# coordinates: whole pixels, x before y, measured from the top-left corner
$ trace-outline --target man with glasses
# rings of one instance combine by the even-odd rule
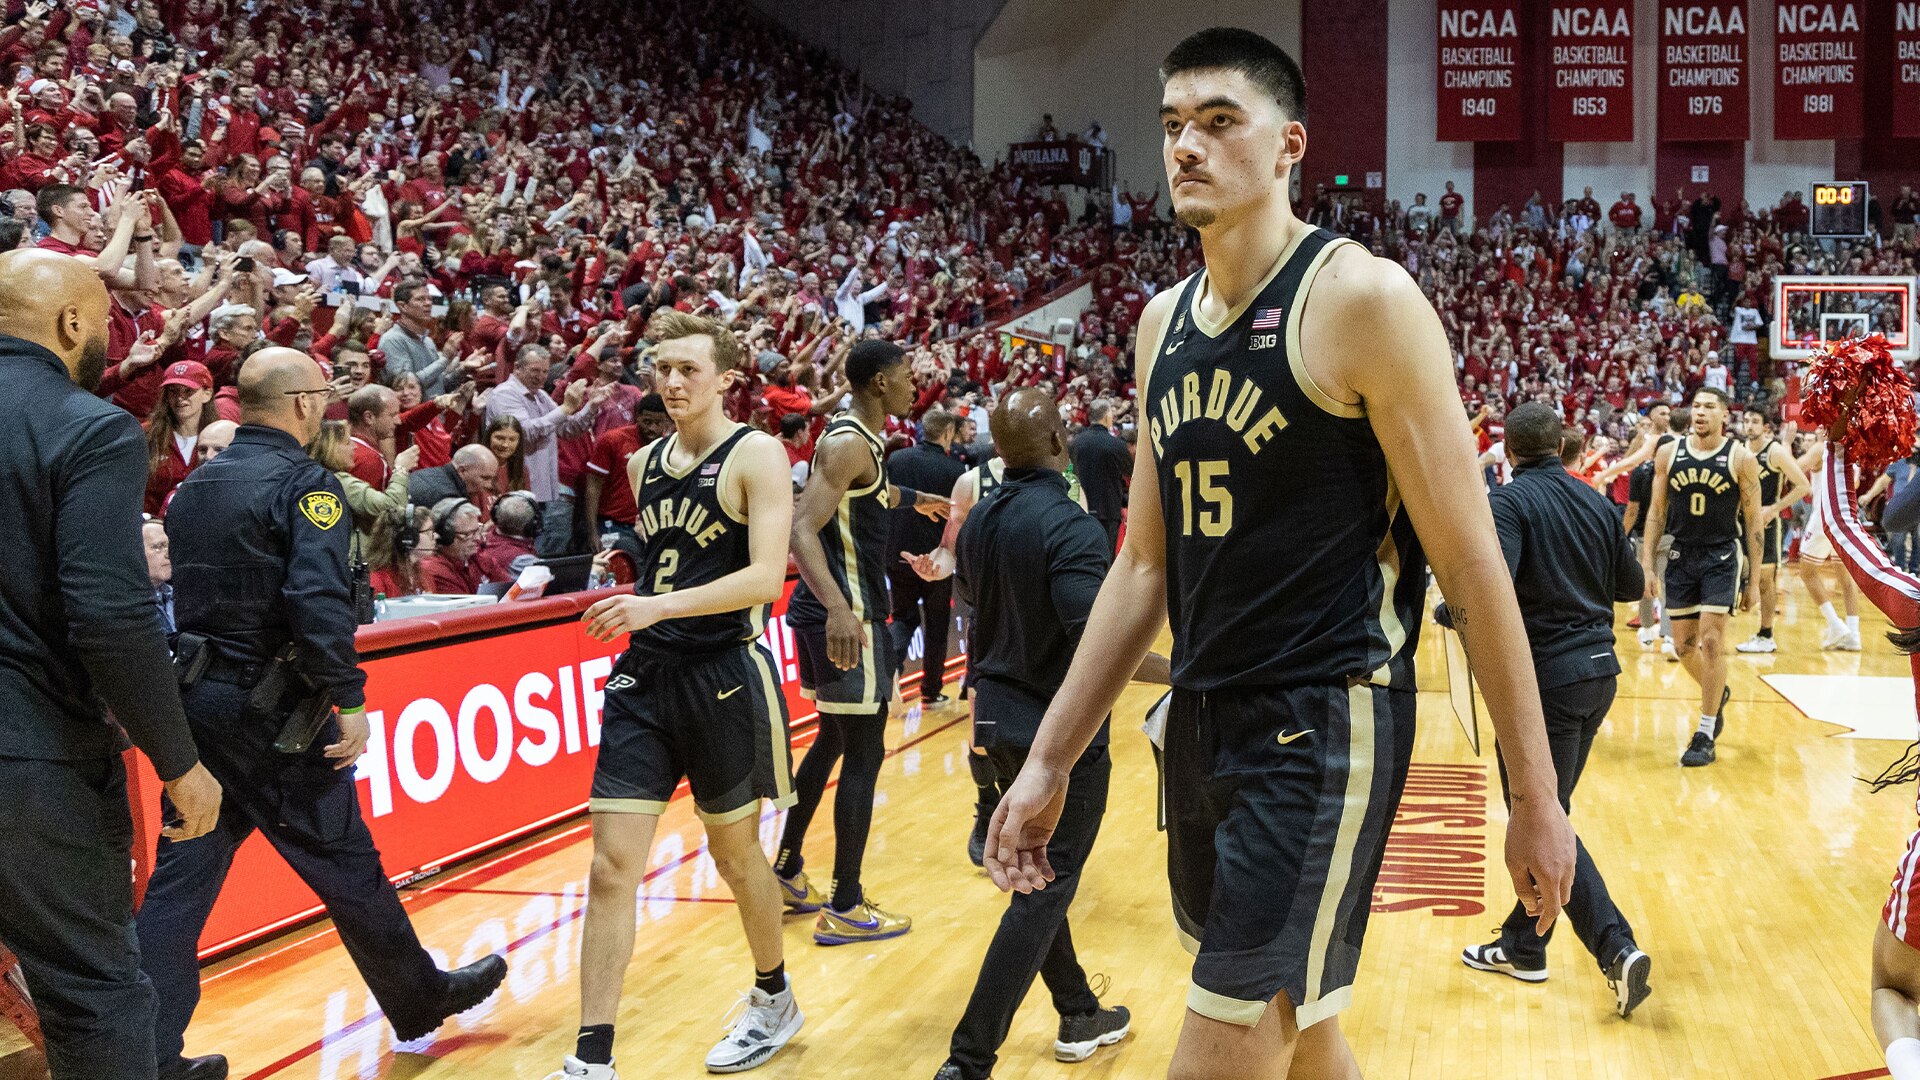
[[[465,499],[445,499],[433,508],[432,518],[436,539],[436,550],[422,561],[420,570],[428,592],[438,594],[472,594],[477,592],[483,580],[483,568],[473,560],[480,548],[485,528],[478,508]]]

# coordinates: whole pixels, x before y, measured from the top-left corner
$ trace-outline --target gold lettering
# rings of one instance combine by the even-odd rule
[[[695,537],[697,544],[702,548],[709,546],[712,542],[726,533],[727,527],[725,523],[720,521],[716,521]]]
[[[1204,415],[1209,419],[1218,420],[1223,416],[1233,377],[1226,370],[1215,370],[1206,403]]]
[[[684,531],[691,535],[698,535],[704,528],[708,515],[705,508],[697,505],[692,500],[688,500],[687,505],[689,512],[683,526]]]
[[[1286,426],[1287,422],[1277,407],[1272,407],[1245,433],[1244,440],[1251,452],[1258,453],[1262,448],[1262,443],[1269,440]]]
[[[1182,422],[1197,418],[1201,413],[1200,386],[1198,371],[1190,371],[1182,378]]]
[[[1244,430],[1261,397],[1261,390],[1249,379],[1243,379],[1239,393],[1231,409],[1226,416],[1226,422],[1234,432],[1239,433]]]
[[[1165,455],[1162,445],[1162,431],[1159,418],[1152,416],[1149,411],[1149,434],[1157,458]]]
[[[1169,388],[1160,401],[1160,411],[1162,420],[1163,434],[1169,437],[1181,422],[1175,390]]]

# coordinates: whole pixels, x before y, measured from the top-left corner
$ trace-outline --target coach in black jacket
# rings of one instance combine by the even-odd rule
[[[924,630],[921,690],[923,706],[942,705],[951,614],[952,580],[926,581],[916,574],[905,560],[889,556],[888,569],[891,599],[891,631],[897,678],[905,664],[911,638],[916,627]],[[922,441],[887,458],[887,476],[894,485],[945,496],[964,472],[966,466],[949,454],[959,425],[956,415],[935,409],[924,416]],[[939,546],[944,526],[908,505],[892,510],[889,552],[905,555],[924,555]]]
[[[1560,418],[1546,405],[1528,402],[1508,415],[1505,431],[1507,453],[1514,468],[1512,482],[1492,492],[1492,511],[1529,639],[1563,808],[1567,808],[1595,737],[1614,699],[1620,666],[1614,651],[1613,604],[1638,599],[1645,579],[1610,502],[1565,470],[1561,457],[1563,443],[1579,448],[1577,431],[1564,436]],[[1584,844],[1578,842],[1575,879],[1565,913],[1581,941],[1599,963],[1616,992],[1616,1010],[1625,1018],[1646,997],[1650,959],[1636,947],[1629,924],[1614,904]],[[1545,982],[1547,940],[1534,931],[1535,920],[1517,903],[1495,943],[1465,949],[1462,960],[1473,969],[1502,972],[1527,982]],[[1503,791],[1506,783],[1504,760],[1499,759]],[[1443,607],[1438,620],[1450,626]]]

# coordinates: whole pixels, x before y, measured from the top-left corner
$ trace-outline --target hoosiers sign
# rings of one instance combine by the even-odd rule
[[[1748,13],[1746,1],[1710,3],[1693,0],[1661,0],[1658,13],[1660,62],[1658,96],[1659,138],[1664,141],[1747,140],[1749,132],[1748,42]]]
[[[1633,141],[1634,135],[1633,94],[1634,72],[1633,3],[1600,4],[1570,0],[1555,0],[1550,13],[1551,80],[1547,129],[1549,139],[1565,142]]]
[[[1893,81],[1892,135],[1901,138],[1920,137],[1920,0],[1897,0],[1894,7],[1894,34],[1890,48],[1894,50]]]
[[[1775,13],[1776,81],[1774,99],[1774,136],[1782,140],[1852,138],[1864,135],[1864,100],[1862,55],[1865,47],[1864,0],[1825,0],[1817,2],[1778,1]]]
[[[1439,141],[1515,141],[1520,138],[1522,98],[1519,81],[1520,0],[1438,0],[1438,82],[1436,136]]]

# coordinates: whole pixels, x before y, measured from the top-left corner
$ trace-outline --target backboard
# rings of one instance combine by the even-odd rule
[[[1907,277],[1837,276],[1782,276],[1775,279],[1771,350],[1775,359],[1803,360],[1827,342],[1878,332],[1887,337],[1894,359],[1909,362],[1920,356],[1920,339],[1916,338],[1913,324],[1920,279]]]

